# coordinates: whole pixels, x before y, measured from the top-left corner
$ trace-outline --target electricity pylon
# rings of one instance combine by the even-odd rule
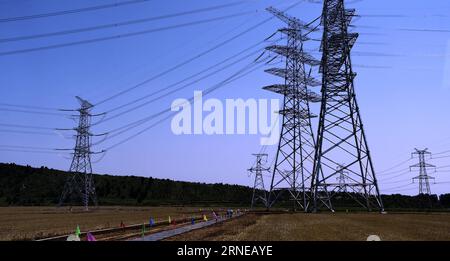
[[[91,151],[91,136],[101,136],[90,133],[91,120],[92,116],[99,116],[103,114],[93,115],[90,112],[93,107],[91,103],[76,96],[81,106],[77,111],[80,113],[76,116],[79,120],[78,127],[71,129],[59,129],[62,130],[76,130],[76,142],[75,147],[73,150],[73,156],[69,172],[69,176],[66,182],[59,201],[59,206],[63,205],[65,201],[69,199],[71,204],[76,199],[81,199],[83,205],[86,211],[89,210],[89,202],[92,201],[95,206],[98,206],[94,182],[92,175],[91,155],[96,153]],[[75,111],[73,110],[63,110],[66,111]],[[103,153],[103,151],[98,153]]]
[[[348,177],[347,179],[348,171],[345,171],[344,166],[340,165],[337,168],[339,175],[337,178],[338,184],[339,182],[338,192],[347,192],[347,183]]]
[[[288,38],[285,46],[276,45],[268,46],[266,50],[285,58],[285,68],[271,68],[265,72],[284,78],[284,84],[277,84],[265,87],[263,89],[283,95],[284,99],[283,108],[278,112],[283,116],[280,136],[268,199],[268,208],[272,207],[277,201],[283,199],[282,194],[287,192],[289,200],[293,201],[293,210],[301,209],[308,210],[311,178],[313,166],[314,147],[315,143],[311,122],[311,118],[315,117],[310,111],[310,102],[320,102],[320,96],[308,89],[322,84],[311,76],[312,67],[320,65],[319,61],[304,51],[304,42],[310,40],[307,34],[316,30],[298,19],[290,16],[274,8],[270,7],[268,11],[287,24],[286,28],[277,30]]]
[[[419,175],[413,178],[413,183],[415,180],[419,180],[419,194],[422,194],[431,195],[431,192],[429,180],[432,179],[434,180],[435,178],[428,175],[427,167],[428,168],[435,168],[435,166],[430,164],[426,163],[426,155],[432,156],[431,155],[431,153],[427,151],[428,149],[421,150],[417,149],[414,150],[416,151],[412,153],[412,157],[417,156],[418,156],[420,162],[414,165],[410,166],[410,170],[413,168],[419,168]]]
[[[267,206],[267,194],[264,185],[263,172],[270,171],[270,168],[264,168],[263,166],[267,161],[267,154],[253,154],[256,158],[256,162],[252,168],[248,169],[249,172],[255,174],[255,178],[254,182],[252,200],[251,204],[251,208],[253,208],[258,201],[261,201],[266,208]]]
[[[359,34],[347,31],[355,14],[355,9],[345,9],[344,0],[324,0],[323,10],[321,23],[324,31],[321,45],[322,59],[320,70],[322,74],[322,97],[314,165],[312,184],[312,196],[314,204],[311,211],[316,211],[323,206],[333,211],[331,200],[340,185],[330,180],[340,174],[340,170],[345,169],[349,182],[345,184],[348,189],[348,195],[353,198],[356,202],[370,211],[374,205],[383,212],[384,210],[374,169],[364,130],[359,107],[356,98],[354,86],[354,79],[357,75],[352,70],[351,51]],[[343,162],[343,168],[338,167]]]

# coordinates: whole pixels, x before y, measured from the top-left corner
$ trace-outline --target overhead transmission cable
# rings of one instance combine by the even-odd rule
[[[35,114],[45,115],[56,116],[70,117],[71,115],[61,113],[51,112],[47,112],[31,110],[14,109],[6,108],[0,108],[0,111],[14,112],[18,113]]]
[[[53,133],[42,132],[26,131],[14,130],[4,129],[0,129],[0,132],[8,133],[23,134],[31,134],[38,135],[53,136],[57,134]]]
[[[75,9],[59,11],[47,13],[31,15],[15,17],[7,18],[2,18],[0,19],[0,23],[3,23],[17,21],[28,20],[42,18],[57,16],[71,14],[79,13],[83,12],[100,10],[102,9],[113,8],[123,6],[152,1],[150,0],[131,0],[127,1],[117,2],[116,3],[93,6]]]
[[[175,113],[177,112],[172,112],[170,107],[159,112],[130,123],[115,129],[108,132],[108,134],[115,133],[112,135],[108,136],[107,140],[115,137],[122,134],[147,122],[167,113],[177,114]],[[243,68],[236,73],[230,76],[226,79],[215,85],[206,90],[206,95],[231,82],[238,79],[237,76],[238,75],[243,72]],[[189,102],[191,102],[196,98],[192,96],[190,100],[189,98]],[[94,144],[95,145],[99,144],[101,142]],[[254,63],[250,63],[248,66]],[[202,93],[205,95],[205,92]]]
[[[57,36],[79,33],[100,30],[104,29],[115,28],[143,23],[171,18],[179,17],[194,14],[223,9],[229,7],[238,5],[244,3],[243,1],[236,2],[214,6],[192,10],[170,14],[163,15],[138,19],[129,20],[120,22],[105,24],[94,26],[68,30],[58,31],[54,32],[21,36],[0,39],[0,43],[9,42],[28,40],[42,38]]]
[[[398,167],[401,166],[406,163],[410,161],[413,158],[408,158],[408,159],[397,164],[387,169],[385,169],[382,171],[381,171],[376,172],[380,174],[385,173]]]
[[[259,41],[261,42],[256,43],[245,49],[217,63],[202,70],[183,79],[168,86],[155,91],[142,97],[136,99],[132,101],[126,103],[122,105],[118,106],[106,111],[106,113],[110,113],[128,106],[150,97],[163,91],[178,85],[189,80],[194,78],[208,71],[221,65],[246,52],[263,43],[265,42],[263,41]]]
[[[185,84],[177,88],[163,94],[143,103],[137,105],[127,110],[111,116],[106,118],[103,120],[93,124],[92,126],[111,120],[138,109],[142,107],[164,98],[172,94],[188,87],[227,69],[244,60],[256,54],[265,48],[261,48],[242,57],[237,60],[223,66],[203,76]],[[247,48],[234,55],[223,60],[218,63],[188,77],[182,80],[168,86],[160,89],[126,104],[107,111],[107,113],[120,109],[133,104],[137,102],[153,96],[168,90],[182,83],[214,68],[226,62],[235,58],[257,46],[263,42],[262,41]]]
[[[58,108],[44,107],[39,106],[25,105],[16,104],[6,103],[0,103],[0,106],[9,107],[24,108],[28,109],[41,110],[52,111],[56,111],[60,110]]]
[[[252,26],[237,34],[232,37],[227,39],[200,53],[162,72],[138,84],[121,91],[115,94],[96,103],[95,106],[97,106],[116,98],[150,82],[167,74],[174,71],[183,66],[188,64],[225,45],[230,42],[234,41],[242,36],[255,29],[272,20],[274,16],[272,16]],[[301,3],[298,2],[285,9],[288,10]]]
[[[150,29],[134,32],[103,37],[95,38],[90,39],[59,44],[43,46],[25,49],[13,50],[12,51],[0,52],[0,56],[14,55],[17,54],[33,52],[45,50],[62,48],[67,47],[87,44],[118,39],[120,39],[142,35],[157,32],[174,29],[196,25],[201,24],[208,23],[221,20],[229,19],[254,13],[252,12],[246,11],[218,17],[201,20],[175,25],[158,28]]]
[[[226,85],[233,81],[239,79],[260,68],[260,67],[255,68],[245,73],[243,73],[255,64],[251,63],[243,68],[223,82],[210,88],[206,90],[203,94],[205,96]],[[154,127],[168,119],[173,115],[171,114],[166,117],[153,124],[146,128],[140,131],[113,145],[108,147],[105,151],[108,151],[134,138],[149,130]],[[189,99],[189,103],[190,103],[196,98],[194,97],[193,97]],[[171,112],[170,109],[164,111],[158,114],[162,114],[164,112]],[[146,122],[142,122],[138,124],[141,124]],[[133,128],[137,126],[132,127]],[[241,74],[240,76],[238,75]]]

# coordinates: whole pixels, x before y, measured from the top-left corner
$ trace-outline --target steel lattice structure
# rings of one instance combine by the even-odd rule
[[[263,164],[267,162],[267,154],[253,154],[256,158],[256,162],[252,168],[248,169],[248,171],[255,174],[255,178],[254,182],[252,200],[251,204],[251,208],[252,208],[256,205],[258,201],[261,201],[266,208],[268,204],[267,195],[267,193],[265,189],[263,176],[263,172],[267,172],[270,171],[270,168],[265,168],[264,169]]]
[[[429,180],[432,179],[436,179],[433,177],[428,175],[427,168],[435,168],[435,166],[430,164],[426,163],[426,155],[430,155],[431,157],[431,153],[427,151],[429,150],[427,149],[421,150],[415,149],[416,151],[412,153],[412,156],[418,156],[419,160],[419,163],[414,165],[410,166],[410,169],[415,168],[419,168],[419,175],[413,178],[413,183],[415,180],[419,180],[419,194],[422,194],[431,195],[431,192]]]
[[[347,192],[347,183],[348,179],[347,177],[348,173],[349,172],[344,170],[344,166],[340,165],[337,168],[338,174],[339,174],[337,178],[335,179],[337,180],[339,184],[338,188],[338,192]]]
[[[314,116],[310,111],[310,102],[320,102],[320,96],[309,90],[309,86],[318,86],[322,84],[311,76],[311,67],[320,65],[320,62],[303,50],[304,42],[308,40],[307,33],[316,30],[305,23],[274,8],[267,8],[268,11],[286,23],[288,27],[278,30],[287,37],[287,46],[269,46],[265,49],[285,58],[285,68],[275,68],[266,70],[266,72],[283,78],[285,84],[278,84],[265,87],[263,89],[284,95],[283,109],[278,112],[283,116],[280,137],[271,182],[268,200],[268,208],[272,207],[276,202],[282,198],[282,194],[288,193],[288,198],[293,201],[294,210],[299,208],[306,211],[310,202],[309,195],[313,163],[315,141],[311,124],[311,120]]]
[[[63,205],[66,200],[72,201],[81,199],[82,203],[86,210],[88,210],[90,201],[92,201],[96,207],[98,205],[94,182],[92,174],[91,154],[94,154],[91,150],[91,137],[94,135],[90,133],[91,117],[94,116],[90,112],[93,107],[93,105],[77,96],[77,99],[81,105],[80,109],[76,110],[79,112],[79,122],[78,127],[73,130],[77,131],[75,148],[73,150],[73,159],[69,171],[70,175],[67,180],[60,198],[59,206]]]
[[[354,79],[357,74],[352,71],[351,50],[357,39],[358,34],[347,31],[355,14],[355,9],[345,9],[344,0],[325,0],[324,3],[321,23],[324,29],[321,50],[323,52],[320,70],[322,74],[322,98],[315,157],[314,162],[314,177],[311,184],[313,188],[311,197],[314,203],[312,210],[316,211],[323,206],[333,211],[331,200],[337,190],[342,187],[342,183],[336,183],[336,177],[345,170],[347,179],[345,186],[348,190],[347,194],[362,206],[370,210],[374,207],[384,210],[363,126],[354,88]]]

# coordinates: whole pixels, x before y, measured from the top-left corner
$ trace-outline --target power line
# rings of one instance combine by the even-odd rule
[[[166,93],[156,97],[155,98],[140,104],[120,113],[111,116],[97,123],[95,123],[91,126],[94,126],[107,121],[114,119],[123,115],[129,113],[163,98],[167,97],[172,94],[195,84],[211,76],[223,71],[228,68],[233,66],[238,63],[243,61],[261,51],[261,49],[253,52],[235,61],[220,68],[204,76],[179,87]],[[149,97],[162,92],[162,91],[167,90],[175,85],[169,85],[169,87],[163,88],[159,90],[148,95],[144,96],[144,98],[140,98],[139,100]]]
[[[59,111],[59,109],[58,108],[44,107],[38,106],[22,105],[18,104],[4,103],[0,103],[0,106],[9,107],[24,108],[29,109],[40,110],[55,111]]]
[[[378,174],[381,174],[387,172],[400,166],[410,161],[412,159],[410,158],[397,164],[389,168],[382,171],[379,171]]]
[[[84,12],[93,11],[110,8],[113,8],[122,6],[129,5],[146,2],[150,1],[152,0],[131,0],[129,1],[125,1],[111,4],[107,4],[101,5],[82,8],[67,10],[47,13],[31,15],[15,17],[8,18],[4,18],[0,19],[0,23],[3,23],[17,21],[28,20],[48,17],[64,15],[68,14],[72,14]]]
[[[117,93],[105,99],[100,101],[95,104],[97,106],[111,100],[116,98],[135,89],[167,74],[174,71],[179,68],[192,62],[219,48],[236,39],[237,39],[251,31],[268,22],[274,18],[270,17],[252,26],[237,34],[232,37],[227,39],[212,47],[188,59],[148,79],[138,84]],[[287,10],[292,8],[301,3],[297,2],[286,9]]]
[[[384,179],[383,177],[379,180],[383,181],[381,182],[390,180],[394,179],[398,177],[400,177],[406,174],[410,173],[410,171],[408,170],[405,171],[397,175],[390,177]]]
[[[125,132],[142,124],[149,120],[166,113],[171,112],[171,114],[166,116],[166,117],[140,131],[109,147],[104,151],[108,151],[136,137],[149,130],[168,119],[172,117],[176,112],[172,112],[169,108],[151,116],[135,122],[127,125],[135,125],[121,132],[120,134]],[[250,68],[255,64],[251,63],[246,66],[225,80],[218,84],[210,88],[203,92],[204,97],[205,96],[230,83],[247,75],[260,68],[261,66],[252,69],[247,72],[244,72]],[[188,101],[190,104],[196,97],[192,97]]]
[[[412,185],[414,185],[414,183],[410,183],[408,184],[399,186],[385,189],[387,191],[398,189],[399,189],[411,186]]]
[[[126,125],[113,130],[108,133],[111,133],[118,132],[113,135],[108,137],[108,139],[113,138],[126,132],[143,124],[148,121],[165,114],[170,112],[171,116],[172,116],[176,114],[178,112],[172,112],[170,107],[159,112],[149,116],[137,121],[135,121]],[[232,82],[233,81],[238,79],[248,74],[247,72],[243,75],[237,78],[232,79],[241,73],[246,70],[245,69],[241,69],[236,73],[221,82],[206,90],[203,94],[203,95],[208,94]],[[188,101],[189,103],[193,101],[196,97],[191,97]],[[140,132],[139,134],[143,133],[144,132]],[[250,66],[251,64],[247,65]]]
[[[39,126],[25,125],[12,124],[8,124],[0,123],[0,126],[9,127],[17,128],[32,129],[50,130],[55,130],[54,128],[44,127]]]
[[[383,177],[384,176],[389,176],[391,175],[400,173],[406,171],[408,172],[409,170],[409,168],[406,168],[402,169],[395,171],[385,173],[381,173]]]
[[[0,43],[3,42],[10,42],[27,40],[41,38],[71,34],[93,31],[111,28],[114,28],[131,25],[143,23],[170,18],[178,17],[183,16],[210,11],[217,10],[241,4],[244,2],[242,1],[237,2],[209,7],[187,11],[159,16],[131,20],[115,23],[106,24],[95,26],[80,28],[76,29],[59,31],[48,33],[30,35],[7,38],[0,39]]]
[[[0,145],[0,148],[17,149],[21,149],[38,150],[48,150],[53,151],[56,149],[52,148],[37,147],[27,146],[10,145]]]
[[[438,153],[433,153],[433,155],[438,155],[450,153],[450,150],[445,150],[447,151],[443,151]]]
[[[150,33],[163,31],[173,29],[201,24],[206,23],[232,18],[240,16],[247,15],[254,12],[241,12],[233,14],[219,17],[218,17],[190,22],[182,24],[175,25],[158,28],[128,33],[110,36],[78,41],[60,44],[50,45],[32,48],[1,52],[0,56],[5,56],[33,52],[45,50],[55,49],[67,47],[87,44],[105,41],[126,38]]]
[[[59,113],[44,112],[38,111],[26,110],[12,109],[4,108],[0,108],[0,111],[15,112],[19,113],[36,114],[44,115],[59,116],[63,116],[67,117],[71,115]]]
[[[8,133],[23,134],[31,134],[38,135],[53,136],[56,134],[54,133],[39,132],[27,131],[12,130],[4,129],[0,129],[0,132]]]
[[[248,51],[264,42],[265,41],[261,41],[257,43],[256,43],[245,49],[239,52],[234,55],[227,58],[215,64],[204,69],[179,81],[168,86],[155,91],[149,94],[124,104],[116,107],[107,111],[106,112],[106,113],[110,113],[136,103],[140,101],[153,96],[165,90],[169,89],[189,80],[194,78],[218,66],[219,66]]]
[[[1,149],[0,147],[0,151],[10,152],[14,152],[29,153],[33,153],[50,154],[63,154],[62,152],[52,151],[42,151],[28,150],[12,149]]]
[[[145,123],[151,120],[167,113],[171,113],[171,115],[174,115],[178,112],[172,112],[170,107],[157,113],[151,115],[139,120],[130,123],[115,129],[108,132],[108,134],[114,133],[116,133],[110,136],[109,136],[104,140],[100,142],[93,144],[96,145],[105,141],[106,140],[113,138],[124,133]],[[248,74],[249,73],[246,73],[238,78],[234,78],[245,70],[241,69],[236,73],[221,82],[206,90],[204,93],[208,94],[213,91],[230,83],[233,81],[238,79]],[[193,101],[195,97],[191,97],[188,101],[191,102]],[[249,66],[254,63],[251,63],[247,66]]]

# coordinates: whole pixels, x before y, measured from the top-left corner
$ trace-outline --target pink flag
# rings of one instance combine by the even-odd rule
[[[96,239],[89,231],[87,234],[87,241],[96,241]]]

